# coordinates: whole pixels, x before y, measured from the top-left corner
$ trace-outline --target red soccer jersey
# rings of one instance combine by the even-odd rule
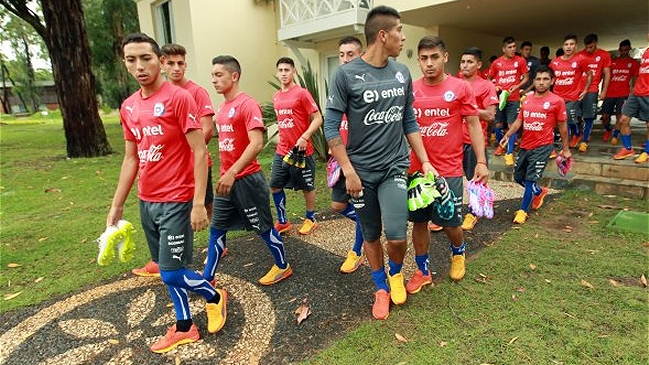
[[[148,202],[187,202],[193,198],[194,192],[193,153],[184,135],[192,130],[201,129],[200,121],[196,118],[197,107],[190,93],[183,89],[164,82],[160,89],[150,96],[143,98],[140,90],[133,94],[122,103],[120,114],[125,140],[136,142],[139,163],[138,198]]]
[[[649,48],[647,48],[642,55],[638,78],[636,82],[632,93],[636,96],[641,96],[645,97],[649,96]]]
[[[523,132],[520,148],[530,150],[545,145],[552,144],[554,139],[554,128],[557,123],[565,122],[567,118],[565,103],[562,98],[550,92],[540,98],[533,94],[526,97],[521,106],[518,117],[523,121]]]
[[[476,78],[471,82],[469,84],[474,92],[478,109],[484,109],[488,106],[493,105],[498,105],[499,101],[496,92],[495,86],[489,81],[480,78]],[[463,123],[463,143],[470,144],[471,142],[469,135],[468,127],[465,120]],[[484,120],[480,119],[484,138],[487,143],[487,130],[488,122]]]
[[[582,56],[588,60],[588,65],[589,69],[593,71],[592,81],[589,87],[588,92],[599,92],[599,85],[603,77],[603,69],[611,66],[611,58],[609,53],[599,48],[593,52],[593,54],[588,53],[585,49],[579,52]],[[586,75],[583,75],[581,82],[581,89],[585,85],[586,79]]]
[[[566,101],[576,101],[579,99],[579,95],[583,89],[583,84],[580,83],[584,72],[588,72],[588,63],[586,59],[579,54],[576,54],[569,59],[565,60],[564,61],[563,56],[555,58],[550,64],[550,68],[555,72],[555,80],[553,89],[553,93],[561,97]]]
[[[528,74],[529,70],[525,59],[519,56],[515,56],[511,59],[501,56],[492,63],[489,70],[489,74],[497,87],[501,90],[508,90],[521,82],[521,76]],[[507,101],[520,101],[520,93],[518,90],[509,94]]]
[[[414,102],[413,106],[427,155],[431,163],[441,176],[448,177],[459,177],[463,175],[462,165],[463,161],[463,149],[462,132],[463,116],[477,116],[478,112],[474,93],[468,83],[446,74],[446,79],[438,85],[425,85],[422,78],[413,83]],[[421,169],[421,163],[411,150],[409,172],[413,173]]]
[[[189,91],[192,96],[197,104],[198,112],[198,119],[199,119],[205,116],[212,116],[215,114],[211,100],[207,91],[203,88],[192,81],[189,81],[182,86],[185,90]],[[211,167],[212,163],[211,155],[208,152],[208,166]]]
[[[637,77],[639,70],[639,63],[631,57],[626,57],[622,58],[616,58],[612,60],[611,67],[611,78],[607,92],[606,98],[625,98],[629,96],[630,92],[630,82],[632,77]]]
[[[216,115],[216,127],[218,132],[220,160],[220,175],[222,176],[241,156],[243,152],[250,142],[248,135],[248,131],[258,128],[264,130],[261,108],[257,102],[251,97],[243,92],[230,101],[221,103]],[[262,170],[256,157],[250,164],[245,167],[236,175],[235,180]]]
[[[279,141],[277,145],[276,152],[281,155],[286,155],[295,145],[302,134],[309,128],[310,120],[310,115],[320,110],[309,92],[309,91],[297,85],[293,85],[291,88],[285,91],[280,90],[276,92],[273,98],[273,103],[277,119],[279,134]],[[314,152],[310,139],[307,143],[306,155],[310,155]]]

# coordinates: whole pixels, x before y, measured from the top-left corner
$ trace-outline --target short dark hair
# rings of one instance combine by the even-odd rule
[[[144,33],[130,33],[123,38],[121,50],[123,54],[123,50],[126,45],[132,43],[149,43],[151,46],[154,53],[159,57],[161,56],[161,52],[159,46],[155,40]]]
[[[515,41],[514,37],[510,36],[508,36],[503,39],[503,45],[508,45],[506,44],[514,43]]]
[[[598,37],[596,34],[593,33],[586,35],[584,39],[584,44],[587,45],[588,45],[599,42],[598,41]]]
[[[339,47],[346,44],[354,44],[358,46],[358,47],[362,49],[362,44],[360,40],[357,37],[353,36],[347,36],[342,38],[338,41],[338,45]]]
[[[552,69],[546,65],[540,65],[536,70],[534,74],[534,79],[540,73],[549,73],[551,78],[555,78],[555,75]]]
[[[446,48],[445,43],[440,37],[436,36],[425,36],[419,41],[418,46],[418,52],[419,52],[424,49],[427,49],[438,48],[442,51],[446,51]]]
[[[212,59],[212,65],[218,64],[223,65],[226,69],[232,73],[237,72],[241,76],[241,68],[240,64],[237,59],[230,55],[220,55]]]
[[[380,30],[389,31],[394,25],[394,20],[401,18],[397,10],[391,7],[385,6],[378,6],[370,10],[366,18],[365,27],[364,31],[367,45],[373,44]]]
[[[169,56],[171,55],[175,55],[186,56],[186,50],[182,45],[171,43],[167,44],[165,44],[161,49],[162,56],[163,55]]]
[[[482,52],[479,48],[475,47],[468,47],[463,53],[463,55],[471,55],[475,57],[477,61],[482,61]]]
[[[619,47],[621,47],[626,46],[631,47],[631,43],[629,39],[626,39],[624,40],[619,43]]]
[[[527,41],[522,42],[521,46],[519,47],[523,48],[527,46],[532,47],[533,45],[531,41],[525,40]]]
[[[564,52],[563,48],[558,48],[555,52],[555,57],[560,57],[564,55],[565,54],[565,50]]]
[[[548,46],[544,46],[542,47],[541,47],[540,51],[541,53],[545,52],[549,54],[550,52],[550,48]]]
[[[569,33],[565,35],[563,39],[564,42],[568,40],[573,39],[577,42],[578,42],[578,36],[576,34],[572,33]]]
[[[491,63],[493,63],[497,58],[498,60],[498,56],[494,55],[493,55],[489,58],[490,62]]]
[[[294,60],[288,57],[282,57],[278,59],[276,63],[276,67],[280,65],[278,64],[288,64],[293,68],[295,68],[295,65]]]

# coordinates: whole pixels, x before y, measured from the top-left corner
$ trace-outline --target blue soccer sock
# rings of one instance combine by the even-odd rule
[[[496,136],[496,142],[499,143],[502,139],[504,135],[504,133],[502,127],[494,127],[494,132]]]
[[[357,221],[358,218],[354,208],[352,204],[348,203],[344,210],[341,211],[340,214],[354,221]]]
[[[584,142],[588,142],[592,131],[594,118],[584,118],[584,123],[583,140]]]
[[[393,261],[389,259],[388,261],[389,269],[389,275],[392,276],[393,276],[401,272],[403,265],[403,263],[399,264],[393,262]]]
[[[372,279],[375,284],[376,290],[377,291],[382,289],[388,292],[390,291],[386,281],[387,279],[385,271],[382,267],[381,269],[372,272]]]
[[[579,129],[577,124],[573,123],[569,123],[568,125],[569,133],[569,138],[573,136],[579,136]]]
[[[362,247],[364,242],[360,221],[356,220],[355,227],[356,225],[355,232],[355,241],[352,249],[359,257],[361,254]]]
[[[515,147],[515,143],[517,139],[517,134],[514,134],[509,137],[509,138],[507,146],[507,154],[512,154],[514,150]]]
[[[285,269],[287,267],[288,263],[287,263],[284,249],[284,245],[281,237],[275,228],[273,228],[265,232],[260,235],[263,240],[265,241],[275,260],[275,264],[281,269]]]
[[[201,275],[192,270],[186,268],[182,268],[177,270],[160,270],[161,279],[166,284],[171,296],[173,302],[177,320],[184,320],[191,319],[191,315],[188,301],[187,290],[194,292],[202,296],[207,300],[212,302],[220,300],[220,296],[207,280]]]
[[[204,278],[208,281],[213,281],[217,268],[226,246],[226,237],[227,231],[220,230],[210,227],[210,234],[208,246],[207,257],[207,261],[204,270],[203,274]]]
[[[525,189],[521,206],[521,210],[527,212],[531,204],[534,195],[539,195],[543,190],[538,186],[536,182],[527,180],[525,180]]]
[[[631,134],[626,135],[622,134],[621,137],[622,143],[625,149],[626,148],[628,150],[632,149],[632,143]]]
[[[428,253],[426,253],[422,255],[416,255],[415,257],[415,261],[419,270],[425,275],[429,275],[429,257]]]
[[[309,219],[313,222],[315,222],[315,211],[309,211],[307,210],[305,214],[305,218]]]
[[[286,198],[284,190],[280,190],[280,191],[272,193],[274,203],[275,203],[276,208],[278,217],[278,221],[284,225],[287,221],[285,203],[286,205]]]
[[[649,153],[649,139],[647,139],[645,145],[643,152]]]
[[[620,133],[619,129],[613,129],[613,130],[612,134],[614,138],[618,138],[620,134]]]
[[[461,246],[458,247],[454,246],[451,242],[450,246],[452,253],[452,255],[463,255],[466,249],[466,244],[464,241]]]

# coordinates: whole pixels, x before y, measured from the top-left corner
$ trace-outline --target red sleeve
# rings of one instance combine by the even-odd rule
[[[191,94],[183,89],[179,88],[174,94],[171,100],[171,104],[182,130],[185,134],[194,129],[203,129],[198,116],[196,104]]]
[[[124,103],[120,109],[120,116],[121,124],[123,131],[124,139],[128,141],[133,141],[137,142],[135,135],[132,132],[129,126],[129,119],[125,117],[127,116],[126,111],[124,107]]]
[[[496,85],[490,84],[485,89],[484,97],[483,101],[483,105],[486,109],[487,106],[493,105],[497,105],[500,103],[499,102],[495,86]]]
[[[301,102],[303,107],[307,112],[308,117],[314,113],[319,111],[318,107],[313,98],[310,92],[306,89],[302,89],[301,98]]]
[[[639,76],[639,71],[640,65],[636,60],[632,60],[631,77],[635,76],[635,77]]]
[[[198,117],[201,118],[205,116],[211,116],[215,114],[213,106],[209,95],[206,90],[201,87],[199,87],[196,92],[194,96],[197,105],[198,111]]]
[[[490,66],[488,70],[487,75],[494,79],[497,72],[495,65],[495,60]]]
[[[529,67],[528,69],[527,63],[525,59],[521,57],[517,57],[519,58],[518,63],[519,65],[518,70],[520,75],[524,75],[529,73]]]
[[[612,63],[612,60],[609,53],[605,51],[602,53],[603,57],[602,68],[610,68]]]
[[[260,105],[252,98],[249,98],[241,104],[241,108],[240,112],[243,117],[245,121],[247,131],[250,131],[254,129],[260,129],[265,130],[265,127],[263,123],[262,113]]]
[[[562,99],[557,101],[557,106],[555,110],[556,115],[555,115],[557,123],[562,123],[567,121],[567,113],[565,103]]]
[[[475,94],[468,82],[462,80],[462,88],[464,97],[462,98],[461,109],[461,116],[478,116],[479,114],[477,107],[476,99]]]

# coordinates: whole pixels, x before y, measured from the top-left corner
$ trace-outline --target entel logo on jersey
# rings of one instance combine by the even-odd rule
[[[401,87],[397,87],[390,89],[378,91],[376,90],[365,90],[363,93],[363,99],[367,104],[377,101],[381,99],[388,99],[397,97],[401,96],[405,96],[405,89],[402,85]]]
[[[416,117],[421,119],[422,115],[426,117],[449,117],[450,115],[450,109],[448,108],[429,108],[423,109],[415,107],[413,110]]]
[[[235,146],[234,144],[235,138],[224,138],[223,140],[219,140],[219,151],[221,151],[230,152],[235,150]]]
[[[455,100],[456,96],[454,92],[449,90],[444,93],[443,97],[446,102],[450,102],[454,100]]]
[[[217,124],[216,126],[217,130],[218,133],[225,132],[234,132],[234,129],[232,124],[225,124],[221,125]]]
[[[165,110],[164,105],[164,104],[159,102],[154,105],[153,114],[153,116],[158,117],[158,116],[162,116]]]
[[[137,128],[131,128],[131,131],[137,140],[140,140],[144,135],[144,137],[153,136],[159,136],[164,135],[164,133],[161,125],[156,125],[154,126],[149,126],[142,128],[141,132],[141,134],[139,129]]]

